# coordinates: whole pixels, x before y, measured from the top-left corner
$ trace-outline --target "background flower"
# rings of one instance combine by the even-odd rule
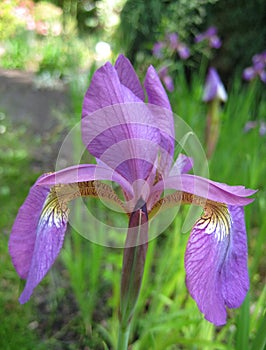
[[[209,47],[213,48],[218,49],[221,47],[222,43],[220,38],[218,37],[217,32],[217,28],[213,26],[211,26],[204,32],[197,35],[196,34],[195,41],[197,43],[204,41],[207,41],[209,46]]]
[[[262,82],[266,83],[266,51],[265,51],[260,54],[258,54],[254,55],[252,59],[253,65],[244,69],[243,74],[243,78],[248,81],[250,81],[256,78],[257,77],[259,77]]]

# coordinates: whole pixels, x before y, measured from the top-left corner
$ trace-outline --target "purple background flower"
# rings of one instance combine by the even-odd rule
[[[197,35],[196,34],[195,41],[197,43],[207,40],[209,47],[213,48],[218,49],[220,48],[222,44],[221,40],[217,34],[217,28],[213,26],[211,26],[204,32]]]
[[[208,73],[205,84],[204,89],[203,97],[203,101],[208,102],[213,101],[211,100],[217,99],[223,102],[227,101],[227,94],[225,90],[224,86],[215,68],[211,67],[210,66]]]
[[[264,51],[260,54],[258,54],[254,55],[252,59],[253,65],[244,69],[243,74],[243,79],[250,81],[256,78],[257,77],[259,77],[262,82],[266,83],[266,51]]]

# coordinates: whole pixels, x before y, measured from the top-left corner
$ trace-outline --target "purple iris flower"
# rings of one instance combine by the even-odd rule
[[[210,66],[207,76],[204,88],[203,101],[208,103],[208,111],[205,130],[206,147],[206,151],[208,159],[212,156],[219,138],[220,128],[220,103],[227,101],[227,94],[224,87],[222,82],[215,68],[211,67]]]
[[[178,53],[180,58],[184,60],[188,59],[190,55],[190,51],[188,47],[183,43],[180,41],[177,33],[171,33],[167,35],[167,40],[168,38],[170,48],[174,51],[178,51],[176,52]]]
[[[259,131],[260,136],[265,136],[266,134],[266,122],[262,121],[261,120]]]
[[[265,51],[261,53],[253,56],[252,61],[253,65],[244,69],[243,74],[243,78],[248,81],[250,81],[254,79],[258,76],[262,82],[266,83],[266,51]]]
[[[244,131],[246,133],[250,131],[251,130],[256,128],[258,124],[257,121],[249,121],[245,124],[243,132]]]
[[[245,124],[243,132],[244,131],[246,133],[253,129],[257,128],[259,125],[259,135],[261,136],[265,136],[266,134],[266,122],[262,121],[258,122],[259,121],[249,121]]]
[[[221,100],[219,101],[225,102],[227,99],[227,94],[223,84],[215,68],[211,67],[210,66],[208,73],[205,84],[203,97],[203,101],[206,102],[210,102],[216,99]]]
[[[175,162],[173,159],[175,139],[174,134],[174,122],[169,101],[154,67],[150,66],[147,71],[144,84],[149,104],[145,103],[144,91],[134,70],[128,59],[120,54],[114,66],[108,62],[96,71],[84,98],[82,114],[82,138],[87,149],[97,160],[97,164],[80,164],[52,173],[42,175],[33,186],[19,211],[13,226],[9,242],[9,249],[15,269],[21,278],[26,279],[25,287],[19,299],[22,304],[28,301],[34,290],[50,269],[62,248],[68,221],[68,203],[77,197],[86,196],[105,198],[121,207],[123,211],[129,215],[129,229],[141,224],[140,233],[144,231],[144,238],[148,235],[148,221],[160,210],[181,203],[202,206],[203,213],[194,226],[190,235],[185,255],[186,283],[190,293],[197,303],[200,310],[208,320],[216,325],[226,324],[226,307],[233,308],[239,307],[243,301],[249,287],[249,281],[247,267],[247,241],[243,207],[254,200],[248,197],[256,192],[241,186],[231,186],[194,175],[186,174],[192,166],[192,160],[182,154]],[[113,189],[103,180],[111,180],[121,187],[124,199],[120,198]],[[175,191],[163,197],[164,189],[170,189]]]
[[[264,65],[265,67],[266,63],[266,50],[262,52],[262,53],[254,55],[252,59],[252,61],[254,65],[259,63],[260,64]]]
[[[164,66],[158,71],[158,74],[160,78],[164,84],[167,90],[171,92],[174,90],[174,85],[172,77],[169,75],[168,71],[168,67]]]
[[[205,40],[208,41],[209,46],[212,48],[218,49],[221,47],[222,43],[220,38],[218,37],[217,32],[217,28],[213,26],[211,26],[204,32],[197,35],[196,34],[195,41],[196,43],[201,42]]]

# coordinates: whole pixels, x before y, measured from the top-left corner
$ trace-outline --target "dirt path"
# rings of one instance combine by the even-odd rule
[[[0,111],[5,113],[14,123],[23,123],[27,125],[33,133],[37,133],[42,134],[50,130],[56,125],[57,118],[57,114],[70,113],[70,104],[66,86],[62,84],[51,89],[45,88],[37,88],[33,73],[28,72],[14,71],[8,71],[0,70]]]
[[[71,109],[67,86],[61,83],[48,88],[40,87],[37,86],[35,76],[31,72],[12,71],[0,70],[0,112],[4,114],[7,123],[12,125],[12,129],[21,125],[26,126],[26,132],[25,137],[29,146],[29,152],[33,160],[33,164],[42,171],[52,170],[54,166],[55,160],[63,138],[67,132],[64,120],[70,117]],[[33,141],[39,138],[39,147]]]

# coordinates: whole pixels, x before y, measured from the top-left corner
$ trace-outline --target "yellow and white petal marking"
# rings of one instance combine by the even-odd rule
[[[69,212],[68,207],[66,202],[60,202],[58,197],[57,194],[57,186],[53,186],[55,187],[52,187],[48,196],[44,204],[43,209],[41,215],[40,222],[45,222],[45,224],[49,227],[51,227],[55,225],[58,229],[61,227],[63,222],[66,222],[68,219],[68,214]]]
[[[153,207],[149,213],[149,219],[151,219],[159,210],[163,210],[167,209],[172,208],[177,205],[184,204],[191,204],[203,207],[203,212],[202,216],[198,219],[195,225],[199,230],[204,230],[206,234],[214,234],[218,241],[221,241],[229,234],[231,229],[232,221],[229,211],[226,204],[213,201],[204,198],[199,196],[184,192],[178,191],[166,196],[158,201]]]
[[[114,205],[118,206],[124,210],[124,206],[122,202],[110,186],[106,184],[99,181],[87,181],[83,182],[66,184],[59,184],[52,187],[48,196],[44,204],[43,209],[41,215],[41,221],[44,220],[48,226],[54,225],[59,228],[62,224],[62,223],[67,221],[69,212],[68,203],[73,200],[79,197],[91,197],[104,199]]]
[[[228,209],[225,204],[209,201],[207,201],[204,210],[204,212],[200,219],[196,222],[195,226],[199,229],[203,231],[207,234],[214,234],[217,241],[223,241],[226,237],[226,236],[230,234],[232,224],[232,220]]]

